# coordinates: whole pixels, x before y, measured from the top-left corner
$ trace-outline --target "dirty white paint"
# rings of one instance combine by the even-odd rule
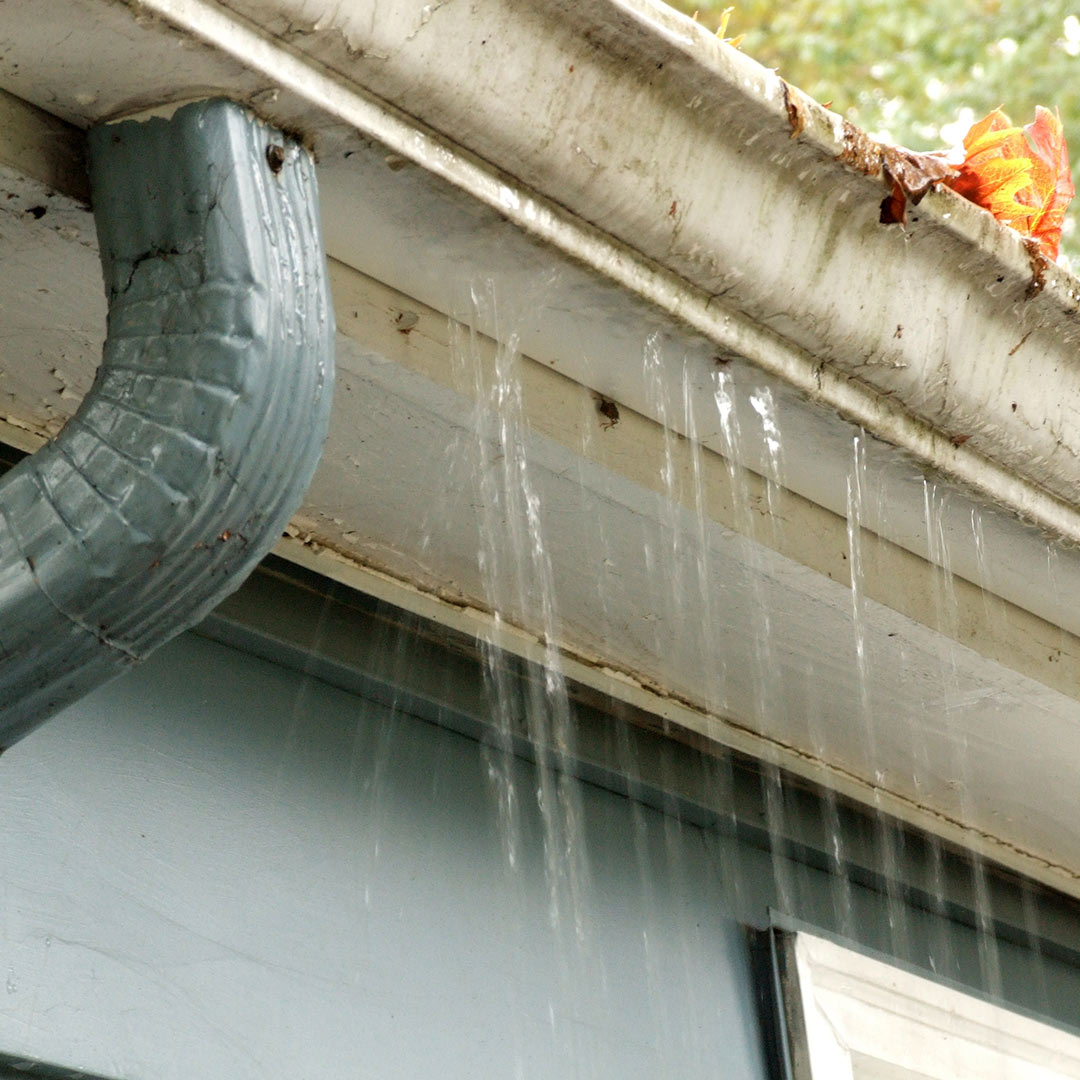
[[[1054,532],[1080,539],[1080,517],[1070,503],[1075,477],[1072,343],[1075,284],[1050,267],[1041,294],[1027,302],[1032,266],[1017,238],[984,213],[947,195],[927,198],[907,234],[875,224],[881,185],[835,162],[847,136],[834,118],[807,104],[805,132],[793,142],[777,78],[673,13],[644,0],[532,5],[527,13],[494,0],[479,10],[454,3],[375,14],[368,6],[235,0],[253,24],[199,0],[154,0],[133,10],[95,0],[35,0],[19,7],[8,31],[16,45],[0,65],[0,84],[81,124],[217,88],[310,135],[323,155],[327,201],[345,209],[331,214],[331,252],[447,312],[456,302],[442,266],[483,265],[490,247],[468,229],[446,230],[449,190],[463,191],[464,220],[498,221],[482,208],[494,208],[620,285],[594,337],[613,323],[672,324],[632,299],[637,292],[795,388],[795,396],[808,395]],[[827,437],[841,425],[799,409],[820,434],[814,454],[790,454],[786,481],[793,490],[842,513],[846,441]],[[987,530],[1006,596],[1056,620],[1070,619],[1059,593],[1032,599],[1022,575],[1009,579],[1025,541],[1006,526]],[[925,557],[919,495],[897,482],[888,490],[889,520],[868,522]],[[556,353],[566,321],[561,315],[526,342],[531,352],[586,382],[596,377],[580,357]],[[621,400],[649,412],[623,365],[600,352],[606,380],[619,384]],[[372,188],[358,152],[372,150],[367,135],[383,141],[385,173]],[[534,257],[520,233],[503,230],[500,267]],[[379,235],[365,228],[364,204],[385,227],[398,263],[386,271]],[[443,132],[453,132],[453,143],[397,113],[396,105]],[[976,580],[978,569],[959,551],[953,568]],[[312,57],[342,74],[330,80],[307,62]],[[518,192],[511,210],[501,199],[510,176]],[[402,206],[412,208],[413,228],[400,231]],[[967,508],[960,506],[949,529],[962,528]],[[74,51],[87,39],[101,48]]]
[[[0,165],[0,272],[4,283],[2,331],[0,338],[0,420],[23,432],[23,440],[37,441],[41,434],[55,436],[88,390],[104,336],[105,303],[92,218],[82,208],[38,182]],[[97,288],[88,287],[97,277]]]
[[[989,1077],[1008,1077],[1012,1080],[1075,1080],[1080,1077],[1080,1036],[1021,1015],[828,940],[801,932],[787,940],[789,975],[785,988],[795,1048],[793,1080],[985,1080]]]
[[[505,204],[503,182],[475,167],[472,153],[656,263],[734,313],[900,402],[949,436],[967,435],[973,446],[954,462],[943,448],[941,464],[970,472],[966,454],[977,447],[1068,500],[1079,471],[1067,448],[1075,443],[1074,416],[1056,395],[1025,415],[1011,409],[1013,391],[1042,369],[1048,337],[1075,341],[1076,293],[1070,279],[1050,268],[1034,305],[1025,299],[1032,277],[1032,263],[1018,238],[957,197],[931,194],[905,232],[877,224],[881,182],[847,170],[835,160],[843,155],[873,167],[873,146],[835,133],[831,117],[807,103],[805,131],[793,142],[778,78],[658,4],[617,0],[553,0],[526,8],[501,0],[386,11],[374,4],[340,5],[309,0],[232,0],[226,7],[250,18],[261,34],[200,0],[155,0],[139,5],[267,75],[275,73],[295,97],[308,99],[307,127],[327,129],[326,152],[340,148],[340,132],[313,114],[329,112],[512,215],[528,198]],[[830,383],[827,371],[817,392],[869,422],[885,405]],[[394,109],[400,109],[454,140],[414,139]],[[554,224],[549,237],[589,262],[589,236],[579,228],[560,240]],[[345,77],[345,85],[302,70],[309,57]],[[767,340],[754,334],[754,361],[769,364]],[[1004,381],[983,379],[984,363],[1007,369]],[[798,363],[781,363],[786,378],[800,379]],[[614,255],[596,255],[619,280]],[[393,105],[388,111],[370,100],[369,91]],[[810,393],[813,383],[804,370],[800,387]],[[663,283],[641,284],[659,297]]]

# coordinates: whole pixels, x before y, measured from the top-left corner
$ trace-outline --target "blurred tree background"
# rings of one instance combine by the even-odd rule
[[[999,105],[1020,126],[1033,120],[1036,103],[1060,110],[1076,179],[1080,145],[1080,0],[920,0],[906,4],[895,0],[745,0],[734,7],[726,32],[728,36],[744,34],[741,50],[821,102],[825,102],[878,139],[924,150],[956,146],[972,123]],[[729,0],[669,0],[674,6],[715,29]],[[1080,234],[1074,201],[1063,239],[1063,251],[1073,267],[1080,267]]]

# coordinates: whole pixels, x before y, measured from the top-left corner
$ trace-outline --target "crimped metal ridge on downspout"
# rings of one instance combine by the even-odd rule
[[[692,327],[726,351],[738,354],[879,438],[911,453],[918,461],[1058,536],[1080,543],[1080,509],[1012,463],[997,460],[953,432],[941,430],[891,391],[874,387],[840,364],[826,363],[812,351],[774,331],[625,242],[596,227],[396,107],[228,9],[228,2],[255,13],[260,6],[252,0],[228,0],[225,5],[205,0],[139,0],[139,12],[155,14],[183,32],[210,44],[304,102],[314,123],[318,114],[343,122],[475,198],[528,233]],[[702,78],[716,78],[723,66],[732,85],[745,80],[748,103],[773,114],[785,143],[791,133],[783,81],[744,56],[726,54],[701,63]],[[700,45],[659,26],[677,17],[662,17],[646,0],[593,0],[591,8],[605,7],[637,26],[636,32],[683,61]],[[806,127],[804,138],[818,145],[827,158],[845,156],[847,133],[834,125],[840,121],[800,96]],[[931,197],[920,209],[948,231],[971,241],[987,232],[978,210],[957,198],[944,210],[933,210]],[[1011,268],[1030,265],[1020,243],[994,236],[994,257]],[[1067,292],[1055,267],[1046,266],[1047,294]],[[880,161],[868,159],[859,171],[880,173]],[[549,0],[542,8],[559,8],[563,0]],[[364,49],[357,45],[352,52],[363,57]]]
[[[278,538],[309,484],[326,436],[333,378],[333,322],[319,222],[313,161],[307,151],[233,103],[220,100],[185,106],[167,120],[129,121],[92,130],[89,140],[91,187],[109,309],[107,341],[93,388],[56,440],[21,463],[0,482],[0,747],[6,747],[43,720],[194,624],[237,587]]]

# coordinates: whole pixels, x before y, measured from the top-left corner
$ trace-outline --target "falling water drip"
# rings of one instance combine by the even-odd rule
[[[563,893],[567,891],[579,938],[584,934],[580,922],[580,835],[577,804],[569,768],[572,758],[572,724],[559,651],[554,579],[545,544],[540,501],[530,473],[519,367],[521,359],[517,329],[500,327],[493,288],[490,283],[484,291],[473,289],[472,300],[474,311],[489,306],[498,337],[491,383],[486,388],[486,409],[480,419],[480,483],[485,516],[481,548],[493,570],[486,578],[487,601],[495,613],[508,609],[518,621],[538,616],[544,653],[541,679],[529,679],[525,714],[529,738],[538,749],[540,764],[537,797],[543,817],[553,926],[562,920]],[[477,385],[477,402],[485,402],[484,385]],[[478,381],[485,377],[481,364],[473,368]]]
[[[693,594],[702,598],[702,626],[699,638],[702,649],[702,677],[701,692],[706,711],[716,715],[724,715],[728,709],[726,689],[727,659],[720,643],[715,574],[710,552],[709,524],[711,516],[704,461],[695,408],[695,392],[694,369],[689,358],[684,357],[682,384],[682,418],[690,460],[690,508],[693,533],[692,539],[695,558],[690,585]]]
[[[476,404],[463,449],[471,462],[468,479],[477,511],[479,540],[477,560],[486,603],[492,613],[492,636],[483,645],[487,685],[495,724],[494,745],[487,750],[488,775],[497,801],[507,869],[520,889],[526,820],[537,810],[542,834],[543,868],[548,894],[548,918],[559,959],[563,1000],[573,1001],[577,987],[588,984],[584,976],[588,939],[583,898],[588,886],[588,863],[584,846],[580,782],[576,779],[574,727],[558,643],[560,636],[554,575],[545,541],[544,510],[529,458],[529,432],[524,409],[519,330],[523,319],[506,318],[492,281],[472,286],[464,330],[451,323],[451,345],[457,378],[464,382]],[[501,633],[508,623],[536,631],[541,649],[540,665],[525,677],[500,649]],[[564,1029],[561,1010],[551,1009],[551,1021],[569,1047],[581,1036],[570,1024]],[[536,762],[533,774],[521,769],[515,754],[526,741]],[[493,329],[494,343],[479,335],[478,325]],[[544,292],[542,282],[529,296],[533,304]]]
[[[900,887],[899,856],[896,848],[897,834],[893,822],[882,810],[883,786],[887,779],[878,742],[876,726],[878,722],[871,697],[872,675],[867,647],[864,550],[863,545],[866,475],[865,433],[860,430],[853,438],[853,457],[847,483],[847,504],[846,508],[850,585],[858,702],[857,722],[863,739],[866,765],[873,773],[874,817],[875,839],[885,886],[887,915],[893,952],[899,955],[908,955],[909,947],[906,912]]]
[[[976,921],[981,936],[980,955],[985,983],[991,993],[1001,994],[1001,978],[1000,959],[985,862],[977,852],[974,857],[974,871],[976,898]],[[988,587],[990,570],[987,558],[982,526],[981,512],[976,508],[971,509],[971,526],[976,558],[977,578],[987,627],[994,627],[995,615],[992,593]],[[967,777],[964,778],[964,797],[968,797]]]
[[[748,399],[761,424],[766,512],[762,526],[759,514],[755,514],[746,472],[737,464],[746,457],[747,446],[740,426],[734,380],[725,370],[714,371],[714,399],[720,424],[721,452],[727,465],[736,528],[746,539],[746,558],[753,624],[749,629],[753,658],[753,711],[760,726],[777,712],[773,696],[777,690],[779,666],[771,624],[770,607],[765,589],[766,573],[761,540],[775,548],[780,540],[781,520],[780,496],[783,478],[782,440],[772,394],[768,388],[754,388]],[[762,782],[774,880],[780,909],[787,912],[796,911],[795,881],[785,847],[789,834],[781,770],[775,761],[763,761]],[[759,537],[763,527],[767,531],[765,537]]]
[[[949,545],[945,530],[948,513],[947,493],[928,479],[923,478],[924,504],[930,561],[936,569],[935,577],[938,587],[935,591],[938,628],[941,633],[942,665],[941,677],[944,724],[954,728],[951,741],[956,748],[956,759],[952,764],[959,804],[959,813],[962,820],[972,820],[971,804],[973,798],[966,733],[952,722],[953,702],[960,700],[959,679],[957,605]],[[1001,966],[988,885],[985,860],[977,850],[971,853],[971,860],[975,923],[979,941],[979,960],[983,985],[989,993],[997,995],[1001,992]],[[972,529],[978,559],[981,530]]]
[[[773,395],[768,387],[757,387],[749,396],[749,403],[761,422],[761,444],[764,450],[765,516],[756,520],[747,506],[748,535],[756,540],[764,529],[764,543],[774,549],[780,546],[782,530],[783,453],[781,435]],[[765,567],[760,543],[752,544],[751,583],[759,625],[754,641],[755,671],[755,711],[763,722],[779,712],[780,704],[774,699],[779,682],[780,664],[772,625],[771,610],[765,591]],[[776,760],[766,760],[764,764],[764,782],[766,821],[770,834],[774,877],[781,908],[789,912],[796,910],[795,880],[786,853],[786,841],[790,834],[782,772]]]
[[[661,335],[654,333],[646,339],[642,353],[643,377],[647,403],[660,426],[663,440],[663,456],[659,463],[659,487],[656,498],[657,517],[660,523],[662,550],[659,554],[659,565],[651,568],[650,581],[654,583],[655,606],[658,611],[673,615],[684,608],[687,583],[682,572],[683,553],[686,541],[679,512],[679,503],[682,495],[676,450],[676,434],[673,427],[675,407],[670,398],[666,368],[669,357],[665,356]],[[661,618],[654,622],[654,650],[661,649]]]
[[[979,590],[985,624],[989,629],[991,638],[997,638],[1004,627],[1005,612],[1001,600],[993,590],[993,572],[983,526],[983,512],[979,507],[973,506],[970,512],[971,534],[975,552],[975,577]]]
[[[782,483],[782,443],[771,389],[758,387],[749,395],[749,402],[761,421],[763,444],[766,451],[765,471],[767,504],[769,513],[770,528],[775,531],[779,524],[778,502]]]
[[[647,546],[644,554],[654,610],[661,616],[652,623],[653,652],[660,656],[671,646],[665,639],[690,609],[700,611],[694,636],[686,638],[684,663],[700,673],[697,690],[707,710],[722,713],[726,707],[725,688],[726,660],[720,642],[714,599],[718,584],[710,556],[710,512],[705,469],[693,405],[695,372],[700,371],[701,358],[667,346],[661,334],[650,335],[644,342],[641,361],[647,412],[657,420],[662,440],[657,468],[656,517],[659,527],[657,544]],[[647,928],[643,935],[651,1006],[667,1039],[684,1027],[681,1018],[672,1014],[662,964],[651,945],[652,937]],[[662,919],[666,897],[655,892],[655,856],[648,851],[645,821],[636,810],[635,846],[640,874],[639,886],[651,919]],[[677,805],[671,805],[664,820],[664,836],[670,889],[679,888],[684,876],[681,853],[685,843]],[[717,747],[708,773],[718,805],[732,807],[732,761]],[[741,905],[741,881],[735,865],[725,866],[723,886],[735,904]],[[728,834],[735,835],[734,816]]]

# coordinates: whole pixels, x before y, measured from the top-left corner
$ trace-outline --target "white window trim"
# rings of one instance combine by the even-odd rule
[[[1080,1077],[1080,1037],[814,935],[800,932],[783,936],[781,973],[793,1080],[1059,1080]]]

